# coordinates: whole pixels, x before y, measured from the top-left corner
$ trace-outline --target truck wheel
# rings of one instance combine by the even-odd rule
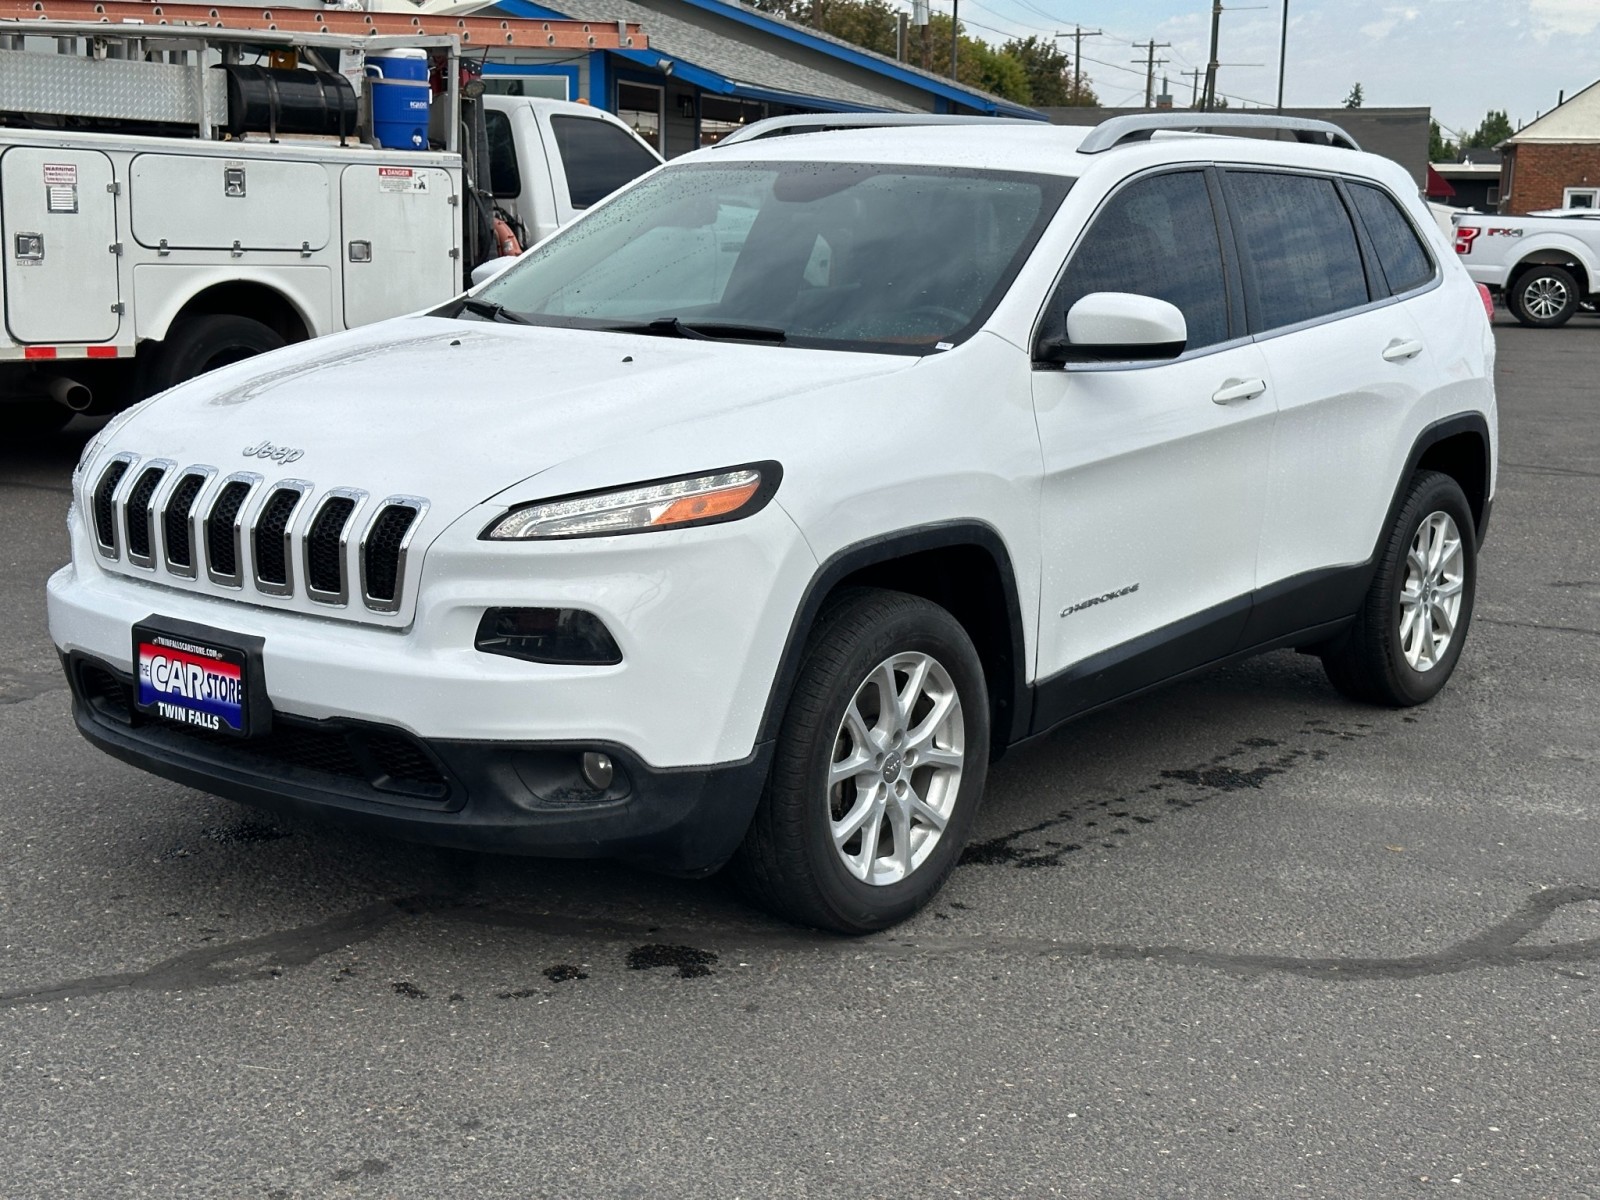
[[[1473,611],[1476,574],[1476,537],[1473,517],[1464,493],[1452,477],[1426,470],[1415,475],[1381,556],[1378,569],[1353,626],[1321,651],[1324,669],[1333,686],[1351,699],[1392,707],[1407,707],[1429,700],[1443,688],[1459,660]]]
[[[1560,267],[1543,266],[1531,269],[1518,277],[1508,296],[1508,307],[1519,322],[1531,327],[1555,327],[1565,324],[1578,310],[1582,296],[1573,274]]]
[[[155,354],[145,378],[144,394],[152,395],[209,371],[284,346],[286,340],[271,328],[250,318],[234,315],[207,315],[179,319],[173,326]]]
[[[947,611],[921,598],[889,591],[863,590],[847,592],[823,612],[809,637],[801,670],[782,725],[772,771],[752,824],[732,866],[750,898],[779,916],[825,929],[854,934],[886,928],[916,912],[937,892],[957,862],[984,788],[989,748],[989,714],[982,665],[965,630]]]

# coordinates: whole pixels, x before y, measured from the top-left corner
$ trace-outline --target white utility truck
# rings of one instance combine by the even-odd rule
[[[483,94],[453,35],[365,36],[180,26],[0,21],[0,304],[0,432],[48,431],[80,411],[110,411],[220,365],[290,343],[442,303],[463,289],[475,267],[540,240],[599,198],[660,163],[658,154],[615,117],[582,104]],[[384,66],[410,67],[408,80],[385,81]]]
[[[1472,279],[1503,295],[1509,311],[1525,326],[1558,327],[1600,300],[1600,212],[1583,208],[1552,213],[1519,216],[1466,214],[1456,219],[1453,232],[1454,248]]]

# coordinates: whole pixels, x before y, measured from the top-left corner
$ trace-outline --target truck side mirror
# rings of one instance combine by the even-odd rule
[[[486,283],[502,274],[518,261],[516,257],[508,256],[503,256],[488,260],[476,267],[471,274],[471,284],[476,287]]]

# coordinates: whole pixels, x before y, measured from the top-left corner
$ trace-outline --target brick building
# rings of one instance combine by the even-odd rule
[[[1595,83],[1531,123],[1500,145],[1504,153],[1500,185],[1503,212],[1514,214],[1553,208],[1600,208],[1600,82]]]

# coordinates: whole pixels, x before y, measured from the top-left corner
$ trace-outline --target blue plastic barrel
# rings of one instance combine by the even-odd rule
[[[423,150],[428,148],[429,107],[431,98],[427,52],[421,48],[393,50],[366,58],[366,72],[370,89],[374,138],[385,148]]]

